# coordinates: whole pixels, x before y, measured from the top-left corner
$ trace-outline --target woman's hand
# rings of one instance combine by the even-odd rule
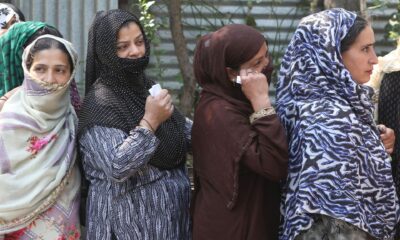
[[[242,69],[240,72],[242,90],[245,95],[251,103],[254,111],[256,112],[264,108],[271,107],[268,90],[269,91],[268,83],[265,75],[256,71],[249,69]]]
[[[384,125],[381,124],[377,126],[381,134],[380,135],[381,139],[388,154],[392,154],[394,149],[395,140],[395,136],[394,131],[390,128],[388,128]]]
[[[172,98],[166,89],[162,89],[158,95],[154,97],[150,95],[146,98],[145,113],[140,123],[145,125],[149,125],[151,126],[146,126],[155,132],[159,125],[170,117],[173,112],[174,108],[172,102]]]

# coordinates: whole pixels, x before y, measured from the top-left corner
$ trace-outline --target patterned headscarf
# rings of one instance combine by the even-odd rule
[[[355,21],[356,15],[343,9],[331,9],[303,18],[298,27],[283,58],[279,75],[277,90],[277,111],[286,128],[290,146],[289,173],[283,210],[284,221],[281,239],[292,239],[301,231],[310,228],[313,222],[312,214],[324,214],[350,223],[380,239],[385,239],[393,236],[393,229],[399,218],[399,204],[394,187],[391,172],[390,159],[380,139],[379,133],[373,121],[373,106],[370,100],[370,88],[357,84],[343,64],[340,48],[341,42]]]
[[[20,229],[26,226],[31,222],[41,213],[48,209],[55,202],[67,183],[72,184],[76,179],[68,179],[76,158],[76,132],[77,118],[69,97],[69,86],[76,71],[77,55],[70,42],[51,35],[43,35],[26,48],[23,54],[25,79],[21,88],[8,99],[0,113],[0,228],[0,235]],[[68,82],[55,90],[45,87],[45,83],[40,80],[31,77],[26,66],[26,62],[30,49],[41,38],[51,38],[63,44],[69,52],[74,66],[70,66],[74,69]],[[76,186],[75,193],[79,187],[79,182]]]
[[[0,37],[0,97],[12,89],[21,85],[24,78],[24,72],[22,66],[22,53],[24,48],[33,37],[35,35],[39,32],[43,34],[47,32],[44,28],[49,28],[47,30],[54,27],[42,22],[29,21],[14,24],[5,34]],[[75,80],[73,80],[71,84],[71,95],[72,103],[76,111],[78,111],[80,107],[80,99]],[[56,29],[55,32],[59,32]],[[61,35],[57,36],[61,38]]]
[[[79,130],[79,137],[85,129],[95,125],[115,128],[123,130],[127,134],[138,125],[144,114],[145,105],[146,99],[149,94],[148,89],[155,83],[146,77],[144,72],[149,62],[150,45],[141,25],[137,17],[124,10],[117,9],[108,11],[101,11],[97,13],[95,18],[89,31],[87,60],[86,71],[86,94],[80,115]],[[149,163],[160,168],[173,168],[183,163],[185,159],[186,150],[184,132],[185,118],[175,109],[171,117],[160,125],[155,133],[160,142],[159,146]],[[118,58],[116,44],[119,30],[123,24],[130,21],[136,23],[142,31],[145,43],[145,54],[142,58],[135,59]]]
[[[5,4],[0,3],[0,28],[4,29],[9,21],[15,16],[16,20],[16,22],[19,22],[20,20],[19,15],[9,6],[8,6]]]

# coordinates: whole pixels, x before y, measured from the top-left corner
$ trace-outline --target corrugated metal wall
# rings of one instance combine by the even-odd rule
[[[196,1],[183,1],[182,10],[184,33],[187,38],[188,48],[192,54],[198,36],[225,24],[234,23],[244,23],[247,15],[253,16],[257,27],[270,41],[270,51],[277,55],[284,51],[298,23],[302,17],[308,14],[308,0],[200,0]],[[29,19],[44,21],[56,26],[68,40],[72,41],[80,55],[81,62],[77,78],[81,90],[83,85],[84,62],[86,51],[88,29],[95,13],[99,10],[106,10],[118,7],[118,2],[127,2],[131,3],[135,1],[101,0],[11,0],[11,2],[20,8]],[[166,87],[177,92],[181,86],[182,79],[179,70],[169,27],[167,7],[163,4],[165,1],[158,0],[152,9],[154,14],[163,25],[159,32],[161,43],[152,47],[151,65],[147,72],[154,79],[162,83]],[[378,54],[383,54],[395,48],[384,40],[384,28],[390,15],[396,11],[396,5],[399,0],[389,0],[388,8],[371,11],[373,28],[376,34]],[[251,1],[252,7],[247,6]],[[368,0],[369,4],[374,0]]]
[[[100,10],[106,10],[118,8],[118,0],[14,0],[10,2],[19,7],[24,14],[27,20],[44,21],[58,28],[65,38],[73,43],[80,56],[80,62],[76,78],[80,89],[80,93],[83,94],[84,64],[84,60],[86,56],[87,40],[88,29],[96,12]]]
[[[187,39],[189,51],[193,51],[198,36],[210,31],[223,24],[233,23],[245,23],[247,13],[254,17],[256,24],[256,28],[260,30],[268,39],[270,44],[270,51],[277,55],[283,52],[286,48],[295,29],[301,18],[309,14],[309,0],[264,0],[260,1],[236,0],[201,0],[197,1],[183,1],[182,10],[184,33]],[[177,90],[181,87],[181,77],[176,58],[169,28],[167,7],[160,0],[152,9],[154,15],[158,17],[158,21],[163,23],[164,27],[160,29],[159,34],[161,38],[161,44],[152,48],[156,51],[151,58],[151,64],[153,67],[147,74],[162,82],[165,87]],[[369,13],[372,15],[372,23],[376,36],[376,51],[380,55],[392,50],[394,47],[384,39],[384,28],[391,14],[395,12],[399,0],[388,0],[388,7],[383,9],[377,9]],[[248,7],[248,2],[252,2],[252,8]],[[274,87],[271,86],[272,95],[274,95]],[[275,68],[279,70],[279,62]],[[372,0],[367,1],[371,4]]]

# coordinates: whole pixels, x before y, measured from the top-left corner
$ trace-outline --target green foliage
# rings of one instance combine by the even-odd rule
[[[400,1],[397,6],[397,12],[396,12],[388,19],[388,23],[386,24],[385,29],[386,34],[385,35],[386,39],[392,42],[396,42],[397,40],[400,36]],[[383,10],[388,8],[389,1],[387,0],[373,0],[371,6],[368,7],[369,10],[374,10],[379,9]]]
[[[154,41],[157,37],[156,33],[160,25],[156,23],[155,18],[152,14],[151,15],[150,9],[155,3],[155,1],[139,0],[140,18],[140,22],[142,23],[147,36],[150,40]]]
[[[265,12],[262,16],[263,19],[269,19],[275,26],[276,32],[266,35],[270,44],[269,52],[273,59],[275,70],[271,82],[276,83],[276,75],[279,69],[281,58],[287,44],[287,40],[296,27],[298,19],[294,18],[289,18],[291,22],[288,27],[288,19],[283,18],[279,12],[279,8],[286,2],[283,0],[268,0],[268,4],[263,0],[246,0],[236,1],[231,5],[228,0],[182,0],[182,25],[186,31],[185,34],[197,34],[191,37],[197,38],[207,33],[215,30],[225,25],[234,23],[238,21],[256,28],[263,32],[271,31],[268,28],[257,26],[257,22],[260,17],[259,13],[254,13],[255,8],[261,6],[265,8]],[[138,0],[142,17],[141,21],[144,23],[146,32],[149,36],[153,36],[152,44],[159,43],[160,39],[156,33],[150,34],[158,29],[168,29],[168,15],[162,14],[169,0],[155,1]],[[152,71],[157,73],[157,80],[160,81],[164,79],[162,75],[166,72],[166,69],[159,69],[170,63],[161,63],[161,56],[167,52],[164,50],[156,50],[152,57],[156,62],[152,67]],[[288,14],[301,17],[310,11],[310,0],[300,0],[296,8],[291,9]],[[161,13],[156,18],[159,23],[155,22],[154,17],[150,13],[151,8],[155,12]],[[220,6],[225,1],[230,8],[229,12],[220,7]],[[182,81],[182,76],[178,74],[174,77],[174,81]],[[187,42],[193,45],[195,42]]]
[[[165,70],[162,66],[163,64],[160,57],[164,54],[164,50],[157,49],[161,42],[161,39],[158,34],[158,30],[163,27],[162,23],[157,23],[155,16],[151,12],[151,8],[155,6],[156,1],[138,0],[138,3],[133,5],[133,8],[138,7],[140,14],[140,22],[141,22],[147,37],[152,44],[153,48],[152,49],[152,55],[155,59],[155,66],[154,70],[157,71],[155,75],[157,79],[162,79]]]
[[[397,13],[394,13],[389,20],[387,25],[386,25],[385,29],[387,32],[387,38],[392,41],[397,41],[397,40],[400,36],[400,3],[398,3],[397,9]]]

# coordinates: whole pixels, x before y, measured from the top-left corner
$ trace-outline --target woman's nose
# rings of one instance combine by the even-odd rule
[[[139,49],[135,44],[131,44],[130,48],[129,49],[129,57],[133,57],[135,58],[137,57],[139,53]]]
[[[375,50],[372,50],[372,51],[371,55],[372,54],[369,61],[370,64],[377,64],[378,62],[378,60]]]
[[[57,81],[56,82],[56,77],[55,72],[51,71],[48,71],[45,75],[45,79],[42,80],[45,81],[49,83],[56,83]]]

